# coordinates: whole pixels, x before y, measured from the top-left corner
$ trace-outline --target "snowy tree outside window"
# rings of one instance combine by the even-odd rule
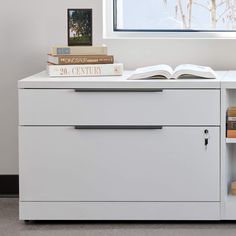
[[[236,0],[114,0],[115,22],[116,22],[115,26],[116,30],[137,30],[178,31],[236,31]]]

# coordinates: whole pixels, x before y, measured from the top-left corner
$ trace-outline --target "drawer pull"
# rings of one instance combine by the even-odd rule
[[[76,89],[73,91],[78,92],[163,92],[163,89],[151,88],[78,88],[80,89]]]
[[[80,125],[73,127],[76,129],[162,129],[163,127],[164,126],[150,125]]]

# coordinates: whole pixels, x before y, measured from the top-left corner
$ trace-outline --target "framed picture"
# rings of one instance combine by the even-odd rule
[[[68,19],[68,46],[92,45],[92,9],[68,9],[68,15],[67,13]]]

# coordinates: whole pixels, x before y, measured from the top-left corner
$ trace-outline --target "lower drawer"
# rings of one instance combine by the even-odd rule
[[[148,129],[79,129],[72,127],[20,127],[19,131],[20,165],[20,201],[27,201],[219,201],[219,127],[207,127],[210,137],[208,147],[204,143],[204,133],[205,127],[168,127]]]

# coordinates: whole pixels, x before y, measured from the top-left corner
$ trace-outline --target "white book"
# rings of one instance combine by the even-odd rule
[[[236,121],[236,117],[228,117],[228,119],[227,117],[228,121]]]
[[[106,55],[107,53],[107,47],[104,45],[100,45],[102,46],[53,46],[51,50],[51,54],[54,55]]]
[[[51,76],[59,77],[62,76],[66,77],[69,76],[75,77],[100,76],[118,76],[123,74],[123,64],[119,63],[115,63],[113,64],[104,64],[84,65],[56,65],[48,64],[47,67],[47,71],[50,77]]]
[[[170,79],[191,78],[197,78],[214,79],[217,77],[216,73],[209,67],[190,64],[183,64],[178,66],[174,69],[172,68],[168,65],[164,64],[160,64],[160,65],[151,66],[139,68],[134,71],[128,79],[132,80],[145,79]]]

